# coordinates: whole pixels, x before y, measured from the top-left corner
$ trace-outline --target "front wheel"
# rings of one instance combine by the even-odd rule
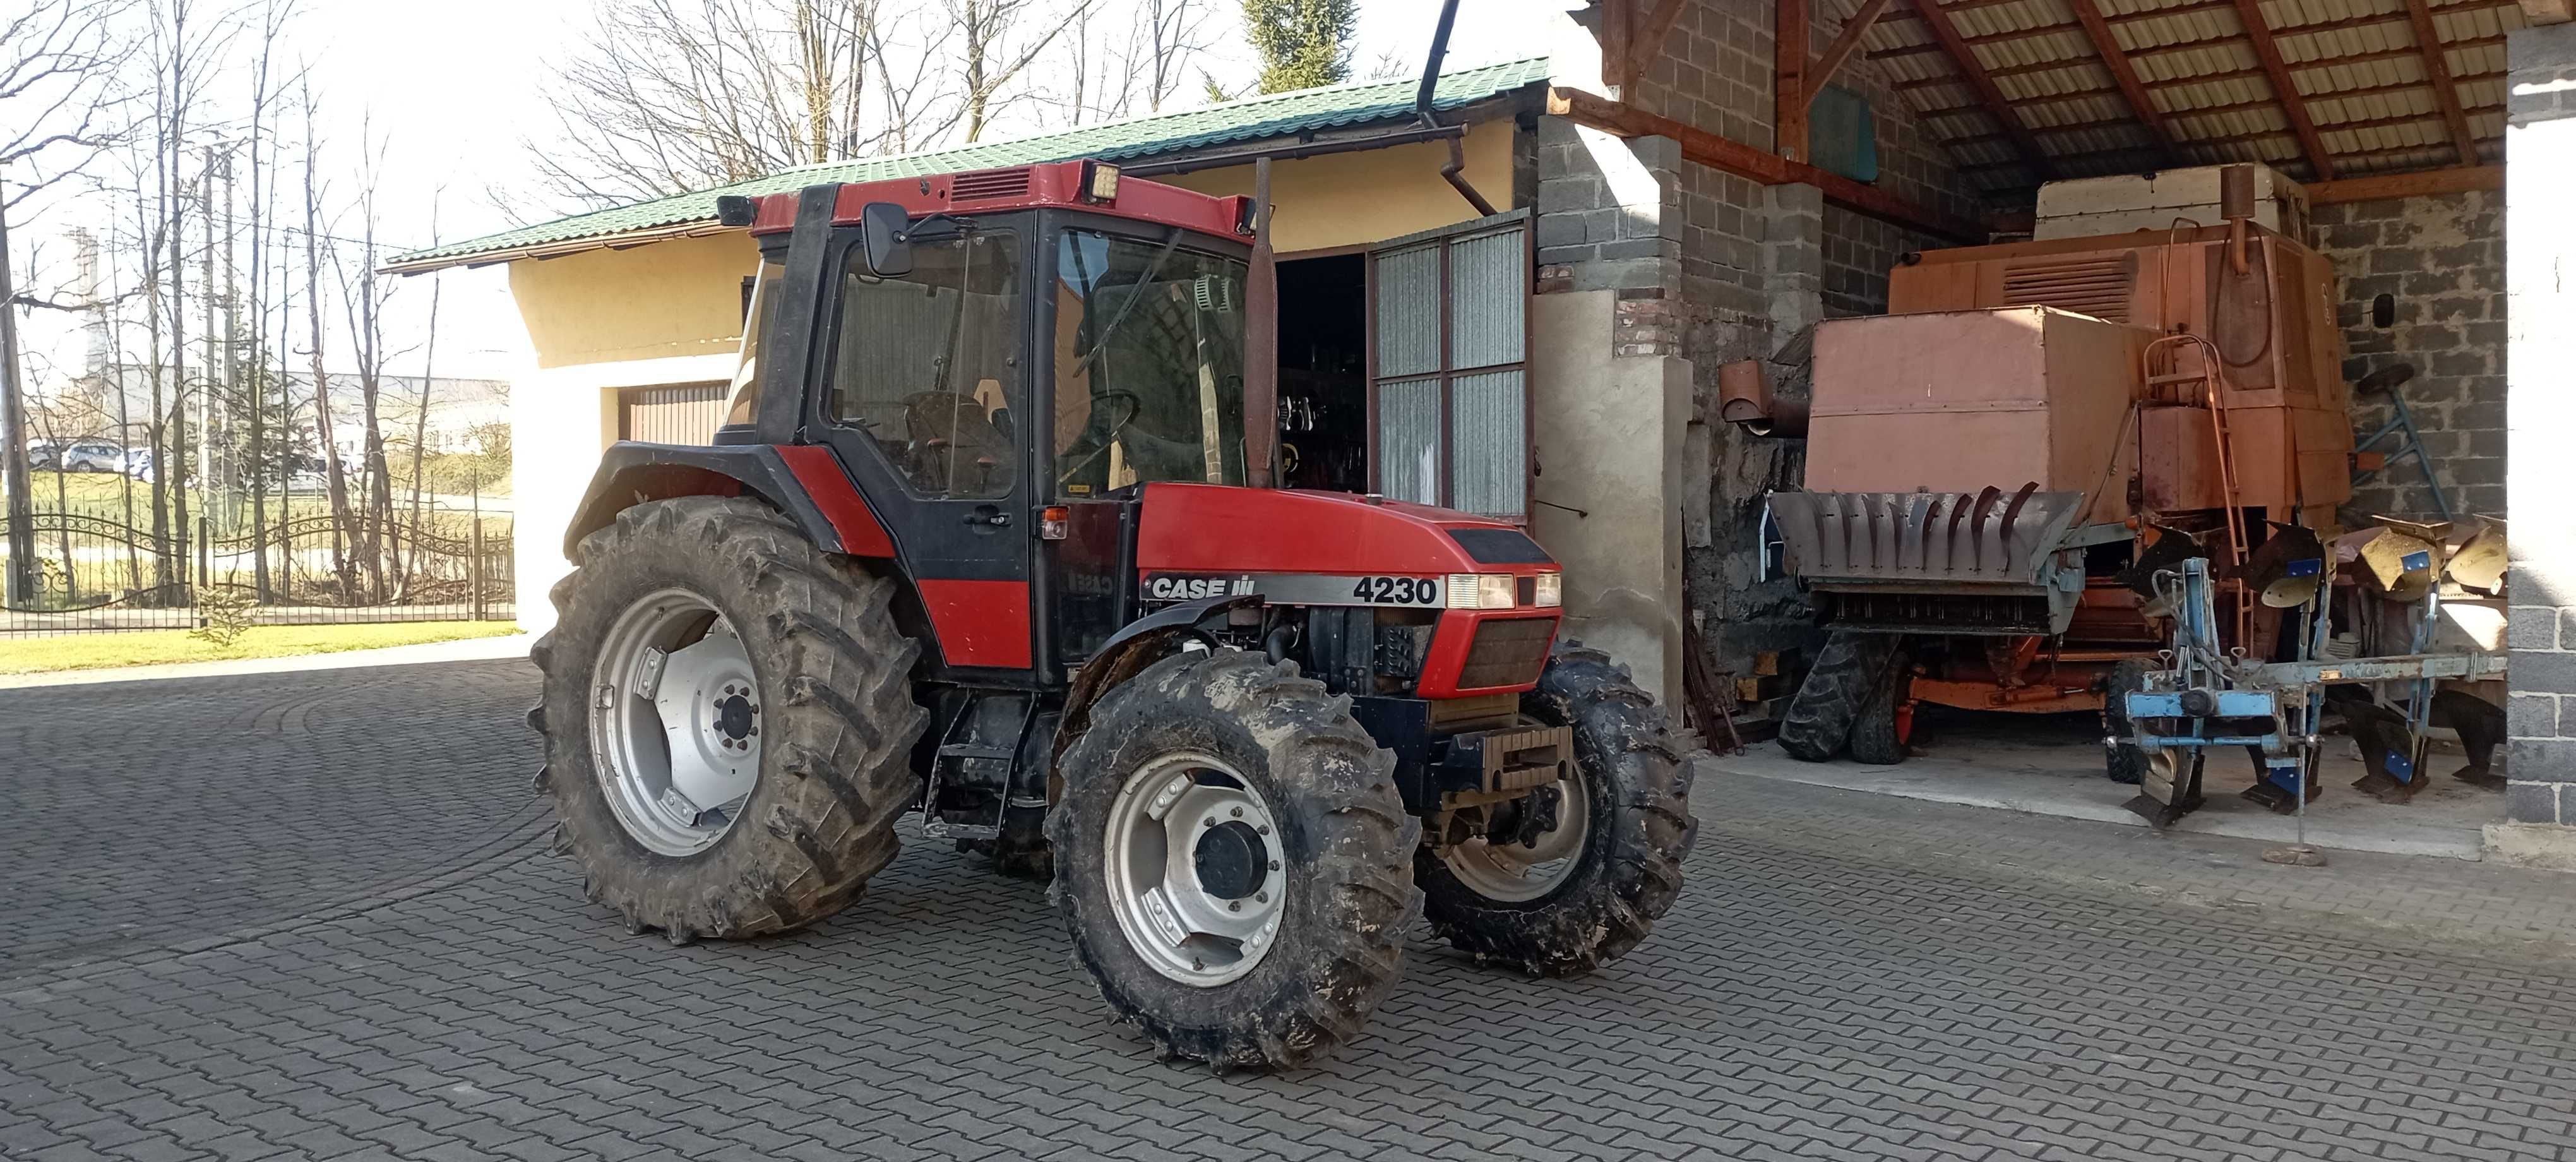
[[[1589,972],[1635,948],[1679,897],[1682,864],[1695,840],[1696,824],[1688,804],[1690,779],[1657,705],[1600,651],[1568,645],[1552,656],[1536,690],[1523,696],[1523,712],[1541,723],[1573,727],[1576,759],[1570,775],[1497,813],[1486,835],[1425,849],[1416,856],[1415,877],[1424,891],[1426,915],[1436,933],[1481,962],[1511,965],[1534,976],[1569,977]]]
[[[1421,907],[1408,862],[1421,834],[1392,783],[1392,759],[1355,723],[1348,704],[1286,662],[1272,664],[1257,654],[1224,650],[1180,653],[1156,663],[1105,693],[1060,764],[1065,792],[1046,822],[1055,857],[1052,896],[1111,1012],[1144,1031],[1166,1057],[1202,1061],[1217,1069],[1301,1066],[1355,1036],[1401,975],[1403,937]]]

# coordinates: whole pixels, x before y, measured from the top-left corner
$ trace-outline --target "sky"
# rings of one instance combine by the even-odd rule
[[[288,53],[310,59],[325,148],[353,151],[367,131],[386,138],[386,172],[379,186],[387,254],[429,245],[434,207],[440,238],[451,241],[509,228],[519,219],[545,220],[565,208],[538,188],[521,143],[523,129],[549,123],[538,103],[545,64],[577,43],[591,11],[590,0],[447,0],[429,5],[368,0],[306,0]],[[505,269],[499,266],[406,278],[388,312],[393,349],[415,347],[425,326],[433,278],[441,284],[436,372],[442,376],[510,379],[531,367],[525,332],[509,296]],[[1452,68],[1532,55],[1530,39],[1542,16],[1572,7],[1566,0],[1464,0],[1448,58]],[[1416,70],[1429,44],[1440,5],[1432,0],[1362,0],[1354,68],[1364,71],[1390,51]],[[1220,40],[1203,63],[1227,83],[1244,84],[1256,70],[1228,3],[1220,0]],[[74,362],[80,345],[67,320],[41,312],[27,322],[29,346]],[[32,224],[27,233],[64,253],[59,237],[71,214]],[[989,135],[1007,138],[1030,127],[1005,122]],[[417,374],[417,353],[390,370]],[[247,74],[214,82],[248,90]],[[1196,103],[1195,85],[1183,89],[1182,104]],[[931,5],[939,0],[887,0]]]

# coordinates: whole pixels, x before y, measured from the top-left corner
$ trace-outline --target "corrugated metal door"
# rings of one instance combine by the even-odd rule
[[[1393,498],[1513,520],[1526,519],[1528,464],[1527,336],[1533,262],[1528,212],[1524,210],[1384,242],[1371,249],[1369,265],[1372,488]]]
[[[709,445],[725,413],[727,384],[719,382],[624,389],[620,394],[619,439],[645,442],[687,445]]]

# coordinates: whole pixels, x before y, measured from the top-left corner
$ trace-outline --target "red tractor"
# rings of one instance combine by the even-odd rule
[[[920,834],[988,852],[1008,871],[1053,878],[1052,897],[1106,1002],[1171,1056],[1229,1068],[1294,1067],[1353,1037],[1396,981],[1416,917],[1473,957],[1546,976],[1578,975],[1629,951],[1673,904],[1696,827],[1666,714],[1602,653],[1556,642],[1561,573],[1546,551],[1512,525],[1379,498],[1266,488],[1271,406],[1245,387],[1252,207],[1074,162],[722,199],[719,218],[755,236],[762,259],[730,414],[711,447],[618,443],[606,453],[565,541],[578,568],[553,590],[561,620],[535,650],[559,843],[585,866],[590,897],[673,942],[791,931],[841,910],[898,851],[898,817],[918,810]]]

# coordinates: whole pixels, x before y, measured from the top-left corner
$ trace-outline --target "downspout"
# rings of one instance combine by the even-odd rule
[[[1435,118],[1432,107],[1438,79],[1460,0],[1444,0],[1416,97],[1415,110],[1418,121],[1426,129],[1443,128]],[[1493,216],[1499,212],[1463,175],[1465,164],[1462,133],[1448,137],[1449,162],[1441,171],[1442,177],[1483,216]]]

